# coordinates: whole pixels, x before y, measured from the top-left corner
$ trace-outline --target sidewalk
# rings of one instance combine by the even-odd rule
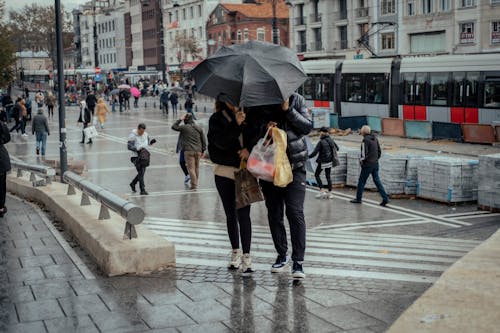
[[[303,284],[294,285],[287,274],[278,276],[272,275],[267,271],[259,271],[251,278],[243,278],[237,273],[228,272],[225,267],[209,267],[186,265],[145,277],[128,276],[111,278],[104,277],[90,265],[85,265],[73,249],[63,240],[59,243],[60,234],[33,206],[9,196],[7,204],[10,212],[0,221],[1,280],[0,297],[1,301],[0,331],[8,332],[169,332],[383,332],[430,285],[356,279],[326,278],[311,275]]]

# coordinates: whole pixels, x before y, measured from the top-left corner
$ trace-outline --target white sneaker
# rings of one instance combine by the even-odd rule
[[[331,192],[329,192],[328,195],[328,199],[333,199],[334,198],[334,194]]]
[[[323,191],[321,191],[314,197],[317,199],[323,199],[327,193]]]
[[[245,274],[249,274],[255,272],[255,271],[252,266],[252,259],[250,254],[246,253],[247,254],[243,254],[242,259],[242,273]]]
[[[29,136],[25,133],[21,135],[24,137],[28,137]]]
[[[228,268],[231,269],[239,269],[241,265],[242,261],[242,252],[240,249],[236,249],[231,251],[231,256],[230,260],[228,264]]]

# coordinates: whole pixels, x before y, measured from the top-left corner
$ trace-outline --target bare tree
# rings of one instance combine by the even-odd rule
[[[174,48],[183,53],[178,61],[183,63],[187,61],[186,57],[189,53],[193,58],[198,58],[201,50],[198,44],[198,40],[192,36],[187,36],[180,34],[176,36],[174,43]]]
[[[0,60],[0,87],[4,87],[10,83],[14,77],[13,65],[15,64],[14,48],[9,37],[9,33],[3,21],[4,12],[5,6],[5,2],[2,0],[0,0]]]

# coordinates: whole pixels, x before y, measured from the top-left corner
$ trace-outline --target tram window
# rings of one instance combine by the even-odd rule
[[[417,73],[416,76],[414,88],[415,104],[416,105],[424,105],[425,103],[425,87],[426,83],[427,73]]]
[[[456,106],[463,106],[464,100],[464,83],[463,81],[465,77],[465,73],[463,72],[454,72],[453,75],[453,105]]]
[[[479,73],[477,72],[468,72],[466,78],[466,88],[465,93],[467,104],[466,106],[471,107],[477,107],[478,103],[478,101]]]
[[[343,101],[354,102],[363,102],[363,75],[356,75],[348,74],[343,76],[345,87],[344,92],[344,96]]]
[[[430,104],[433,105],[443,106],[447,104],[447,85],[448,73],[431,73],[430,75],[431,93],[431,97]]]
[[[303,87],[303,97],[307,100],[313,100],[314,84],[314,78],[312,77],[308,77],[306,81],[304,82]]]
[[[323,101],[329,101],[330,99],[330,93],[329,95],[330,87],[330,77],[326,75],[321,75],[323,76],[317,76],[315,79],[315,99]]]
[[[403,95],[403,104],[413,104],[414,102],[414,86],[413,88],[414,80],[414,74],[412,73],[405,73],[403,74],[402,75]]]
[[[485,80],[484,97],[484,106],[487,107],[493,107],[497,108],[500,107],[500,77],[495,77],[497,78],[488,78]]]
[[[370,103],[387,103],[386,99],[384,95],[384,88],[386,80],[385,79],[385,74],[366,74],[366,98],[365,102]]]

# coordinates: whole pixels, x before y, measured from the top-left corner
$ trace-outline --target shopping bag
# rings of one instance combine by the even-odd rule
[[[275,162],[274,160],[275,170],[273,184],[278,187],[285,187],[293,181],[293,177],[291,165],[286,152],[287,148],[287,136],[286,132],[278,128],[272,128],[272,133],[273,141],[276,146],[275,155]]]
[[[97,126],[98,124],[98,117],[94,116],[93,118],[92,116],[92,124],[93,126]]]
[[[252,150],[249,156],[247,163],[247,168],[250,173],[255,177],[264,181],[273,182],[274,178],[275,168],[275,155],[276,145],[273,141],[268,138],[271,129],[268,129],[265,136],[259,140]]]
[[[242,161],[241,165],[239,170],[234,173],[235,177],[236,205],[236,209],[240,209],[249,205],[256,202],[263,201],[264,199],[259,186],[257,179],[250,173],[246,167],[246,163]]]
[[[92,139],[98,136],[97,130],[96,130],[95,126],[92,125],[87,127],[83,130],[86,138],[88,139]]]

